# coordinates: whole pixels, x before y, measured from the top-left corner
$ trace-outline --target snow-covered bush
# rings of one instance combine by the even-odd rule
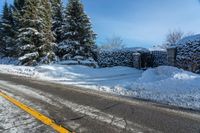
[[[69,60],[65,60],[58,62],[58,64],[65,65],[82,65],[96,68],[97,66],[98,68],[98,65],[96,61],[92,58],[87,58],[87,59],[81,56],[75,56],[73,59]]]
[[[195,35],[183,38],[183,39],[178,42],[177,43],[177,50],[176,65],[181,68],[194,72],[199,72],[200,70],[200,34],[196,35]]]
[[[139,53],[143,54],[147,53],[147,55],[150,55],[149,51],[147,49],[143,48],[126,48],[122,49],[106,50],[100,50],[97,55],[97,56],[98,65],[101,67],[105,67],[120,66],[126,66],[133,67],[134,53]],[[146,58],[142,56],[144,60]]]
[[[152,63],[153,67],[155,67],[163,65],[167,65],[167,51],[161,50],[163,51],[154,50],[152,52],[151,50],[152,59]]]

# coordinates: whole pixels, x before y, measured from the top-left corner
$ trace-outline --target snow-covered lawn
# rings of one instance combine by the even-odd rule
[[[43,65],[35,67],[31,67],[8,65],[0,65],[0,72],[26,76],[43,80],[46,80],[66,84],[75,85],[88,88],[107,92],[116,94],[140,98],[154,100],[160,102],[182,107],[197,109],[200,110],[200,75],[199,75],[173,67],[167,66],[161,66],[156,68],[152,68],[145,71],[127,67],[98,68],[96,69],[84,66],[70,66],[58,65]]]

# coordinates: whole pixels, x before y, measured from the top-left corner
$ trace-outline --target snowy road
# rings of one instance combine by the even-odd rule
[[[128,133],[150,132],[155,133],[159,132],[174,133],[180,132],[181,133],[200,133],[200,114],[197,112],[192,112],[188,110],[182,110],[177,108],[164,106],[158,104],[135,100],[133,99],[120,98],[110,94],[106,94],[102,92],[94,91],[70,86],[66,86],[44,82],[36,81],[26,78],[15,76],[0,74],[0,90],[12,96],[21,102],[36,109],[50,118],[56,121],[56,123],[60,124],[67,128],[77,132],[98,133],[115,133],[119,132]],[[53,132],[51,128],[46,126],[39,122],[4,99],[0,98],[0,130],[6,133],[13,132],[24,132],[31,129],[34,132]]]
[[[39,122],[31,116],[20,109],[11,103],[4,99],[5,98],[0,97],[0,132],[3,133],[28,133],[26,132],[32,133],[41,132],[45,133],[54,132],[54,131],[45,125]]]

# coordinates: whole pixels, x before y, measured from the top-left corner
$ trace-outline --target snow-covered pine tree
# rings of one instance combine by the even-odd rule
[[[13,3],[13,5],[11,5],[13,14],[13,18],[14,24],[13,29],[15,34],[14,36],[15,40],[14,44],[15,43],[13,47],[13,52],[12,52],[14,55],[14,57],[18,57],[18,53],[17,48],[19,47],[15,44],[17,43],[16,41],[17,37],[19,34],[19,32],[18,32],[20,28],[20,21],[21,17],[24,12],[23,8],[25,3],[25,0],[14,0]]]
[[[23,14],[21,14],[18,25],[19,25],[19,30],[18,28],[19,35],[17,36],[17,40],[16,40],[18,48],[19,59],[23,65],[36,65],[39,63],[49,63],[53,60],[55,59],[55,55],[52,51],[54,43],[52,43],[53,41],[53,35],[51,31],[51,23],[52,25],[51,18],[51,8],[50,3],[46,0],[27,0],[29,1],[25,1],[23,8],[21,11],[23,11]]]
[[[13,54],[14,48],[13,50],[14,44],[14,36],[15,34],[14,29],[14,25],[13,16],[11,8],[7,3],[6,1],[3,9],[3,14],[1,18],[0,27],[0,48],[1,54],[3,54],[5,56],[15,56]]]
[[[63,5],[62,0],[49,0],[51,1],[52,9],[52,19],[53,19],[52,23],[53,27],[52,25],[52,30],[54,33],[56,40],[57,43],[59,43],[63,40],[61,40],[62,32],[63,16]]]
[[[80,58],[86,59],[94,56],[92,50],[95,44],[96,35],[93,31],[92,29],[92,25],[89,18],[84,11],[84,7],[80,0],[69,0],[64,15],[63,34],[62,38],[63,40],[59,45],[59,55],[63,60],[70,59],[74,59],[77,57],[82,57]]]
[[[23,9],[25,2],[25,0],[14,0],[13,5],[13,10],[19,12],[20,14]]]
[[[16,31],[18,27],[18,23],[21,23],[19,21],[21,17],[21,15],[22,17],[24,12],[23,8],[25,4],[25,0],[14,0],[13,5],[12,9],[13,7],[13,13],[15,24]]]
[[[39,53],[41,57],[40,63],[48,64],[52,62],[57,60],[55,53],[55,49],[57,44],[55,42],[56,40],[52,31],[52,13],[51,15],[52,9],[51,2],[48,0],[40,0],[41,2],[41,6],[39,8],[39,15],[42,19],[44,26],[42,31],[44,35],[44,40],[45,38],[43,45],[40,46]]]
[[[18,34],[16,42],[17,44],[17,48],[19,60],[21,61],[21,64],[26,65],[36,65],[39,58],[38,48],[43,42],[43,34],[41,34],[41,30],[43,27],[41,20],[38,15],[38,7],[40,6],[37,0],[28,0],[30,1],[25,1],[23,8],[19,11],[23,11],[25,13],[21,14],[17,14],[19,18],[17,23],[18,25],[18,30],[19,36]]]

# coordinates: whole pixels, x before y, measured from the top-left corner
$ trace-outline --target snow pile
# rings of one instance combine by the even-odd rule
[[[126,84],[137,79],[139,77],[140,77],[143,71],[132,68],[127,67],[123,67],[103,68],[96,68],[96,69],[85,66],[75,65],[77,66],[66,66],[64,67],[60,65],[54,65],[50,66],[46,65],[41,65],[43,66],[38,66],[36,69],[38,75],[34,75],[36,76],[43,79],[55,81],[57,82],[61,82],[65,84],[80,85],[86,86],[90,85],[95,86],[107,86],[111,87],[114,86],[120,82],[123,84]]]
[[[133,95],[137,97],[142,98],[154,100],[160,102],[166,103],[183,107],[196,109],[200,109],[200,76],[196,74],[189,72],[173,67],[166,66],[162,66],[154,69],[150,69],[144,72],[137,82],[133,83],[130,89],[132,92],[133,90]]]
[[[97,68],[95,69],[90,67],[77,65],[73,66],[73,65],[68,66],[58,65],[43,65],[35,67],[30,67],[6,65],[0,65],[0,72],[5,73],[10,73],[19,75],[28,76],[37,79],[46,80],[59,83],[79,86],[87,88],[92,89],[103,91],[120,95],[135,97],[160,102],[167,104],[173,105],[200,110],[200,75],[199,75],[173,67],[165,66],[161,66],[156,68],[152,68],[145,71],[134,69],[136,68],[124,67],[102,68]]]
[[[177,62],[177,66],[186,70],[191,70],[189,71],[197,72],[197,74],[200,70],[200,39],[200,34],[197,35],[186,37],[181,40],[177,43],[177,56],[176,60]]]

